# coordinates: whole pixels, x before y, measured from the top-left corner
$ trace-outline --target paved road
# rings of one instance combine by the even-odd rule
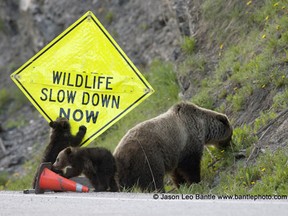
[[[91,215],[115,215],[134,216],[138,215],[149,216],[167,216],[171,215],[175,216],[188,215],[214,216],[221,215],[245,216],[254,215],[268,216],[277,215],[287,215],[288,205],[288,201],[283,200],[273,201],[242,201],[238,200],[228,201],[216,199],[214,200],[201,200],[189,199],[183,199],[182,195],[173,200],[162,200],[162,194],[157,194],[153,199],[153,194],[119,193],[79,193],[69,192],[57,193],[33,194],[23,194],[23,192],[9,191],[0,191],[0,215],[6,216],[11,215],[16,216],[21,215],[26,216],[55,216]]]

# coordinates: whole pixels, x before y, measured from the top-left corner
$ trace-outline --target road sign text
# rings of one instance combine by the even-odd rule
[[[68,72],[56,71],[53,70],[53,84],[62,85],[73,87],[78,87],[78,88],[82,87],[89,89],[98,89],[113,90],[111,86],[111,84],[113,77],[109,76],[101,76],[91,75],[91,76],[79,74],[77,73],[74,79],[72,78],[71,73]]]

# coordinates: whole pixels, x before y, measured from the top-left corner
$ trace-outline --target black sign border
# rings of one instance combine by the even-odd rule
[[[22,72],[35,61],[62,39],[72,31],[78,27],[84,21],[89,18],[93,20],[93,21],[102,32],[105,36],[110,42],[125,61],[145,86],[147,89],[141,97],[140,97],[136,100],[129,106],[114,118],[107,123],[97,131],[90,136],[85,140],[82,143],[83,146],[86,143],[99,133],[103,131],[105,128],[122,115],[129,110],[143,98],[152,91],[153,91],[142,78],[137,72],[131,63],[127,60],[125,56],[122,52],[115,44],[107,34],[100,25],[97,20],[95,20],[93,16],[89,14],[93,12],[88,12],[86,17],[85,15],[81,21],[77,20],[78,23],[72,28],[55,41],[52,44],[40,51],[40,54],[34,58],[35,57],[32,58],[28,64],[19,71],[16,73],[11,75],[11,77],[13,76],[18,83],[24,90],[34,102],[36,105],[50,121],[54,121],[51,118],[42,108],[24,86],[17,77],[17,75],[18,75]]]

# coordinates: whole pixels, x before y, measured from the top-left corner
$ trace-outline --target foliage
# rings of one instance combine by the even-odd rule
[[[9,96],[7,90],[5,89],[1,89],[0,92],[0,110],[3,110],[4,107],[9,100]]]
[[[287,87],[284,91],[280,92],[274,96],[273,101],[273,108],[275,108],[277,110],[287,108],[288,104],[288,90]]]
[[[0,174],[0,189],[5,186],[9,178],[9,173],[5,171],[1,171]]]
[[[12,113],[19,109],[23,105],[28,103],[28,100],[19,89],[10,87],[12,88],[4,88],[0,90],[0,113],[5,111],[6,109],[8,114]],[[15,103],[10,103],[12,101]]]
[[[113,22],[114,18],[114,14],[110,11],[108,11],[105,16],[105,21],[109,24],[111,24]]]
[[[37,151],[36,153],[35,151],[35,156],[26,161],[25,162],[23,166],[24,174],[23,173],[21,174],[17,172],[15,172],[11,177],[10,175],[8,181],[6,181],[6,183],[2,185],[3,189],[14,190],[21,190],[28,189],[32,187],[32,182],[37,169],[38,169],[38,166],[40,163],[42,155],[42,152]],[[35,143],[35,145],[40,145],[36,143]]]
[[[212,95],[210,91],[210,89],[202,89],[202,91],[198,93],[198,94],[193,97],[192,102],[200,106],[208,109],[212,109],[213,107],[214,100]]]
[[[183,43],[181,44],[181,48],[184,53],[190,55],[188,54],[193,54],[194,50],[195,50],[196,42],[195,38],[191,37],[189,37],[185,36],[183,39]]]

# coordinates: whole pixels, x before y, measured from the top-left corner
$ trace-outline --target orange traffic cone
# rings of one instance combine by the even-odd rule
[[[84,192],[88,192],[89,188],[73,181],[63,177],[57,174],[50,170],[52,166],[51,163],[42,163],[40,166],[38,174],[36,181],[35,194],[45,193],[45,190],[62,191],[67,191]]]

